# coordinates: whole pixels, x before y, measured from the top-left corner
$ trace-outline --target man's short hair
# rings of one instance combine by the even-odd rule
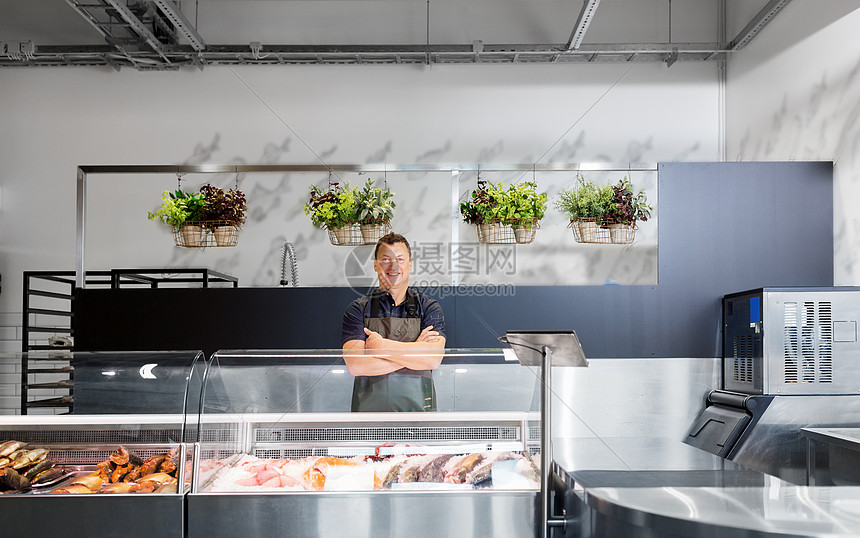
[[[390,232],[379,239],[375,247],[374,254],[374,259],[378,258],[377,257],[378,251],[382,244],[392,245],[398,243],[403,243],[407,249],[411,261],[411,248],[407,239],[402,235],[392,232]]]

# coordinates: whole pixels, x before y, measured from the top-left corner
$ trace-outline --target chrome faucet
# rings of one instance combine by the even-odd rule
[[[282,248],[280,286],[286,286],[291,283],[292,287],[298,287],[297,263],[294,246],[292,242],[286,241],[285,242]],[[287,261],[289,257],[290,273],[291,280],[287,281]]]

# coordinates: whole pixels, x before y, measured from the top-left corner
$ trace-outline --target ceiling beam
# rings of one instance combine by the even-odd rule
[[[746,46],[791,0],[770,0],[750,21],[730,43],[729,49],[735,51],[740,50]]]
[[[136,34],[137,34],[157,53],[161,56],[163,60],[169,63],[171,61],[164,55],[164,46],[155,36],[131,10],[120,0],[103,0],[108,4],[116,10],[116,11]]]
[[[205,42],[200,35],[178,7],[170,0],[151,0],[149,1],[157,7],[173,25],[176,31],[185,38],[194,50],[201,51],[206,48]]]
[[[568,51],[579,49],[589,26],[597,10],[600,0],[583,0],[583,4],[581,9],[573,31],[568,40],[566,47]]]
[[[115,47],[107,45],[92,45],[80,46],[52,45],[36,46],[34,54],[24,60],[12,61],[0,55],[0,67],[35,67],[104,65],[113,61],[112,67],[131,67],[141,70],[169,70],[185,66],[201,68],[206,65],[290,65],[313,64],[407,64],[430,63],[524,63],[647,62],[706,61],[724,58],[729,51],[726,43],[633,43],[585,44],[574,50],[566,50],[564,44],[486,44],[482,43],[422,45],[266,45],[267,55],[259,56],[246,44],[209,44],[204,51],[197,51],[188,45],[165,45],[161,56],[147,47],[136,50],[122,50],[118,53]]]

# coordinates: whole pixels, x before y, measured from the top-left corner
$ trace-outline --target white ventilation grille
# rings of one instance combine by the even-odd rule
[[[819,378],[819,383],[833,383],[832,345],[833,343],[833,330],[832,307],[830,302],[819,302],[819,336],[818,340]]]
[[[784,305],[784,383],[798,383],[798,363],[797,326],[798,322],[797,313],[797,302],[786,302]]]
[[[804,383],[811,383],[815,382],[815,341],[814,337],[815,333],[814,328],[816,322],[814,302],[803,302],[801,310],[801,326],[799,327],[801,336],[801,381]]]
[[[301,428],[270,428],[254,430],[254,442],[339,441],[373,441],[381,439],[400,442],[404,441],[455,440],[520,440],[520,427],[478,426],[454,427],[422,426],[404,427],[373,427],[341,427],[321,428],[317,427]]]
[[[103,430],[87,429],[77,430],[67,429],[45,430],[5,430],[0,433],[0,440],[13,439],[26,442],[32,445],[52,444],[57,445],[110,445],[111,449],[107,452],[108,456],[119,444],[147,444],[179,443],[182,438],[181,431],[176,429],[143,429],[129,430],[118,426],[116,430]]]
[[[832,348],[833,335],[832,330],[832,304],[828,301],[816,302],[812,301],[784,303],[784,382],[788,384],[805,383],[833,383]]]

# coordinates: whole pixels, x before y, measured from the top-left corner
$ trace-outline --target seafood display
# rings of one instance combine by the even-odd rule
[[[216,492],[256,490],[317,491],[360,491],[390,489],[456,489],[463,488],[538,489],[540,482],[538,463],[526,452],[491,451],[465,454],[441,454],[339,457],[327,456],[316,456],[299,459],[262,459],[246,455],[230,465],[220,467],[212,462],[201,462],[201,469],[212,469],[212,475],[204,477],[205,490]]]
[[[47,458],[49,450],[44,448],[31,447],[28,443],[14,440],[0,442],[0,493],[16,493],[23,492],[55,483],[66,475],[66,471]]]
[[[61,494],[120,493],[176,493],[178,488],[176,475],[178,451],[174,450],[167,453],[152,456],[145,460],[120,445],[108,459],[96,465],[97,469],[90,473],[76,477],[68,483],[55,489],[50,493]]]

